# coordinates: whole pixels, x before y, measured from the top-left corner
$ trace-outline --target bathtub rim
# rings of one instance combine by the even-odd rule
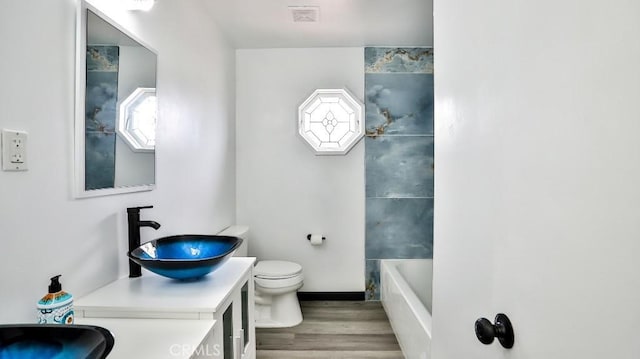
[[[388,273],[390,278],[393,280],[395,285],[401,289],[403,296],[408,303],[411,311],[424,331],[425,331],[431,340],[432,336],[432,316],[424,304],[413,290],[409,284],[404,278],[396,266],[405,261],[418,261],[433,260],[431,259],[384,259],[380,261],[381,280],[385,277],[384,272]],[[388,313],[388,309],[386,306],[385,301],[381,300],[383,306]],[[393,322],[391,322],[392,326],[393,328]],[[394,328],[394,333],[396,332]]]

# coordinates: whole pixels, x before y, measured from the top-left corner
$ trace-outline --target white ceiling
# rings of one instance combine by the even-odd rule
[[[432,0],[202,0],[215,21],[236,48],[286,48],[368,46],[433,46],[433,31]],[[288,6],[320,6],[320,23],[294,23]]]

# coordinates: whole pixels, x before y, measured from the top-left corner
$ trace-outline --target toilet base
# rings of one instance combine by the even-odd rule
[[[268,295],[261,293],[257,287],[256,290],[255,317],[255,328],[285,328],[299,325],[303,319],[298,299],[295,291],[284,294],[276,295]]]

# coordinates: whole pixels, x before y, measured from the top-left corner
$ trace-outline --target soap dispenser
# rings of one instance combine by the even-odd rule
[[[51,282],[48,289],[48,293],[37,303],[38,317],[38,324],[73,324],[74,320],[73,299],[72,295],[63,291],[59,279],[62,275],[58,275],[51,278]]]

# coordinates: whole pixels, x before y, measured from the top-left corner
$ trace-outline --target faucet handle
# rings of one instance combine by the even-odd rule
[[[131,207],[127,208],[127,213],[132,213],[130,214],[136,213],[140,213],[138,212],[142,209],[146,209],[153,208],[153,205],[148,205],[150,206]]]

